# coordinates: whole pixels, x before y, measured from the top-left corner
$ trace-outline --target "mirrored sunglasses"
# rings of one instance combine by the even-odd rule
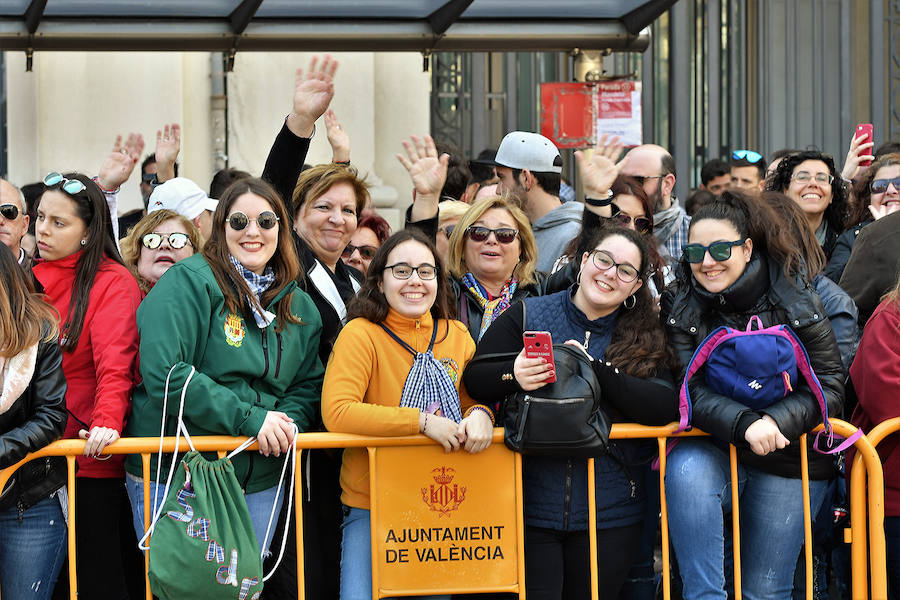
[[[181,249],[191,242],[187,234],[178,232],[170,233],[159,233],[154,232],[146,234],[140,239],[143,246],[149,249],[157,249],[161,244],[163,240],[167,241],[169,246],[174,249]]]
[[[502,244],[509,244],[513,242],[519,233],[517,230],[510,228],[505,228],[491,229],[487,227],[479,226],[471,226],[466,229],[466,233],[471,240],[475,242],[484,242],[493,233],[497,241]]]
[[[2,215],[4,219],[12,221],[18,218],[19,212],[19,207],[13,204],[0,204],[0,215]]]
[[[885,193],[892,183],[896,191],[900,191],[900,177],[894,177],[896,178],[882,179],[876,179],[871,182],[870,187],[871,192],[877,194]]]
[[[85,185],[81,181],[74,179],[66,179],[62,174],[55,172],[51,172],[43,180],[44,185],[48,187],[53,187],[62,184],[61,189],[72,196],[86,189]]]
[[[246,228],[251,221],[255,221],[260,229],[268,230],[274,228],[280,219],[271,211],[263,211],[254,219],[249,219],[246,214],[239,212],[232,213],[228,218],[228,223],[231,228],[236,231],[240,231]]]
[[[366,260],[372,260],[377,252],[377,248],[370,245],[356,246],[349,243],[342,252],[342,258],[350,258],[354,251],[359,251],[361,257]]]
[[[446,237],[448,239],[450,238],[456,226],[455,224],[451,224],[439,229],[439,231],[443,233]]]
[[[757,163],[763,159],[763,157],[760,153],[750,150],[737,150],[732,152],[732,158],[735,160],[745,160],[753,164]]]
[[[703,262],[707,251],[713,260],[719,262],[727,260],[731,257],[733,247],[744,245],[745,240],[740,240],[736,241],[719,241],[706,246],[699,244],[688,244],[683,247],[683,257],[686,262],[695,264]]]

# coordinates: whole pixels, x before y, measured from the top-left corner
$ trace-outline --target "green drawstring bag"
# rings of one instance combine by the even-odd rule
[[[183,406],[187,386],[194,373],[193,368],[182,390],[175,449],[165,488],[165,498],[161,504],[154,497],[152,506],[158,506],[149,528],[139,543],[141,550],[149,550],[149,579],[152,594],[162,600],[257,600],[261,595],[264,579],[261,553],[244,495],[235,474],[231,458],[256,440],[251,438],[224,458],[210,461],[195,450],[183,422]],[[289,452],[282,470],[282,479],[274,502],[277,507],[287,465],[296,461],[296,452]],[[176,466],[179,439],[182,434],[191,449]],[[156,480],[160,482],[160,466],[162,462],[162,434]],[[275,515],[274,506],[267,529],[272,529]],[[167,377],[163,416],[168,393]],[[285,538],[280,551],[283,555]]]

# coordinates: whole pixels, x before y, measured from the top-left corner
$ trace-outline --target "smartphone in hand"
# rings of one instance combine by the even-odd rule
[[[545,358],[550,364],[554,364],[553,349],[553,344],[551,334],[546,331],[527,331],[523,333],[523,339],[526,358]],[[556,381],[555,369],[545,381],[548,383],[552,383]]]
[[[857,124],[855,132],[855,137],[858,138],[863,135],[866,135],[866,139],[860,143],[865,143],[874,142],[873,131],[873,126],[870,122],[865,124]],[[867,167],[872,164],[872,160],[866,160],[859,163],[860,167]],[[872,154],[875,148],[872,148],[867,151],[868,154]]]

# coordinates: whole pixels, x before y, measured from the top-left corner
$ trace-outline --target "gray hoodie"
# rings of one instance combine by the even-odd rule
[[[555,261],[563,252],[570,241],[578,235],[581,229],[584,206],[579,202],[568,202],[559,206],[531,224],[538,251],[538,258],[536,269],[540,271],[550,272]]]

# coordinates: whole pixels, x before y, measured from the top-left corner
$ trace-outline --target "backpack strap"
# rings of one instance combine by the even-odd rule
[[[732,330],[727,327],[723,326],[716,329],[706,337],[697,348],[688,364],[679,395],[679,425],[675,433],[692,429],[690,423],[692,415],[692,406],[688,384],[690,379],[706,362],[713,351]]]

